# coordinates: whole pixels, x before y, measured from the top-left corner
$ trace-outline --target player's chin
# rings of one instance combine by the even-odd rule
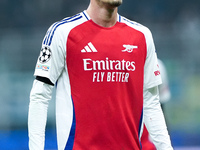
[[[123,0],[103,0],[101,1],[109,6],[113,7],[117,7],[121,5]]]
[[[122,4],[122,0],[115,0],[117,1],[113,1],[112,5],[115,7],[117,7],[121,5]]]
[[[113,6],[118,7],[122,4],[122,3],[118,2],[120,3],[117,3]]]

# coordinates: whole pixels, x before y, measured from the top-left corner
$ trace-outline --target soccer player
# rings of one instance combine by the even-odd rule
[[[65,150],[141,150],[140,138],[144,121],[158,150],[172,150],[172,147],[159,101],[158,86],[161,82],[155,49],[151,33],[149,29],[118,14],[118,6],[122,5],[122,0],[90,0],[89,7],[84,11],[74,16],[66,18],[53,24],[47,32],[42,43],[42,48],[37,63],[34,74],[36,78],[34,81],[30,96],[29,116],[28,120],[29,136],[29,148],[32,150],[44,150],[45,129],[47,114],[48,102],[51,98],[52,91],[54,84],[56,87],[56,117],[58,150]]]
[[[166,68],[163,62],[159,59],[158,60],[159,69],[160,71],[162,80],[162,84],[161,84],[158,86],[159,90],[159,94],[161,106],[164,113],[163,106],[164,104],[170,100],[171,96],[170,90],[169,89],[168,78]],[[153,143],[152,142],[147,130],[145,126],[144,127],[143,133],[141,139],[142,146],[142,150],[156,150],[156,149]]]

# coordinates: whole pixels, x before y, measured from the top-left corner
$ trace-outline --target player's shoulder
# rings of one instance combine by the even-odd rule
[[[123,16],[121,16],[121,21],[120,19],[121,22],[126,24],[128,26],[145,34],[151,34],[151,32],[149,28],[142,24],[135,21],[129,19]]]
[[[75,15],[68,17],[65,18],[54,23],[50,26],[50,29],[54,29],[54,30],[56,29],[57,30],[66,26],[69,28],[69,27],[77,25],[82,23],[88,19],[85,17],[83,12],[82,12],[80,13],[79,13]]]
[[[82,13],[79,13],[73,16],[69,17],[67,17],[63,19],[52,24],[47,31],[47,32],[44,39],[44,44],[52,45],[51,44],[52,40],[55,36],[56,37],[62,38],[64,35],[64,37],[75,27],[79,25],[88,20],[84,14],[84,12],[80,12]]]

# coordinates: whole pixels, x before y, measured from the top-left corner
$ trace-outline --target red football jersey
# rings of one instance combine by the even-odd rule
[[[152,37],[150,31],[145,27],[118,15],[118,21],[113,27],[105,28],[97,25],[90,19],[86,12],[84,12],[56,23],[51,26],[46,35],[43,42],[41,54],[36,67],[35,75],[43,76],[49,78],[53,83],[57,83],[56,104],[56,114],[58,141],[58,149],[68,149],[81,150],[85,149],[100,150],[108,150],[112,149],[119,150],[137,150],[141,149],[140,140],[143,112],[143,89],[152,87],[162,83],[159,75],[154,72],[158,71],[157,62],[157,58]]]

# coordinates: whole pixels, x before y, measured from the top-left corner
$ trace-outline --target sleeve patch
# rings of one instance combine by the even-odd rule
[[[39,62],[41,63],[45,63],[49,61],[51,57],[52,54],[50,48],[46,46],[45,46],[43,47],[42,47],[39,58]]]

